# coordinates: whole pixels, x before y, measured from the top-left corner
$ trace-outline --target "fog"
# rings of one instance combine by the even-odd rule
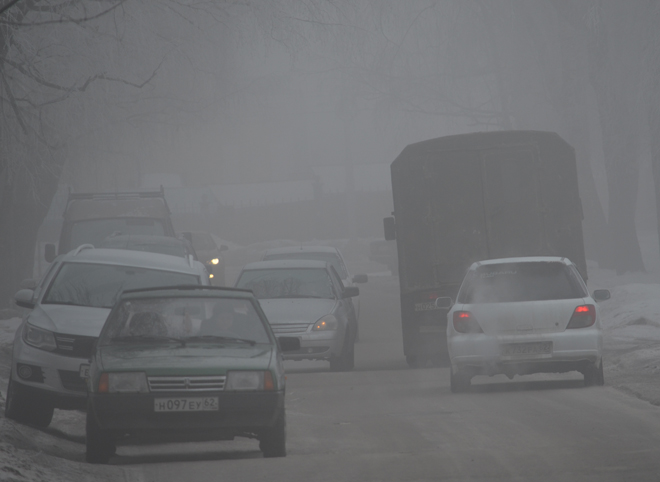
[[[22,218],[23,228],[5,236],[5,273],[16,273],[5,281],[5,298],[27,272],[33,246],[57,238],[40,220],[59,218],[63,193],[138,190],[165,187],[179,229],[206,230],[232,243],[247,244],[285,237],[296,240],[382,238],[381,219],[392,211],[388,166],[407,144],[447,135],[486,130],[523,129],[557,131],[577,152],[587,258],[620,272],[646,270],[635,231],[657,235],[652,160],[659,158],[653,133],[657,120],[657,7],[640,1],[623,7],[619,2],[552,2],[374,1],[343,2],[282,0],[271,2],[109,2],[109,6],[87,6],[75,1],[68,10],[53,6],[39,11],[20,4],[6,11],[4,62],[3,135],[3,232]]]

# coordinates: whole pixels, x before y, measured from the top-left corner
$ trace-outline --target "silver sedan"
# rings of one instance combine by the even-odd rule
[[[354,346],[357,329],[357,322],[351,298],[359,294],[358,287],[344,287],[338,274],[328,262],[309,260],[277,260],[251,263],[244,267],[236,283],[236,287],[253,290],[276,335],[296,336],[300,339],[301,349],[295,352],[287,353],[284,359],[299,360],[307,359],[318,360],[329,360],[331,371],[348,371],[354,367]]]

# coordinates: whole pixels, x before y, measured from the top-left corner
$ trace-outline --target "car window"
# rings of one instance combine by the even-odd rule
[[[335,266],[330,265],[330,274],[332,279],[334,280],[337,285],[339,290],[342,291],[344,290],[344,285],[342,281],[342,280],[334,267]]]
[[[200,278],[194,275],[169,271],[122,266],[90,263],[63,263],[53,280],[42,300],[43,304],[63,304],[107,308],[112,308],[120,292],[124,290],[140,288],[192,284],[200,284]]]
[[[114,218],[112,219],[95,219],[76,222],[72,227],[71,232],[70,245],[71,249],[75,248],[83,244],[91,244],[97,247],[100,246],[105,239],[113,235],[123,234],[146,235],[154,235],[163,236],[166,234],[165,227],[162,221],[158,219],[148,218]]]
[[[164,337],[174,337],[192,343],[217,343],[218,339],[213,337],[236,338],[253,341],[257,343],[272,343],[267,330],[265,321],[260,318],[258,313],[250,300],[231,298],[211,298],[177,297],[175,298],[153,298],[123,301],[109,316],[101,336],[100,345],[120,344],[150,338],[154,341]]]
[[[311,252],[301,251],[299,252],[266,254],[262,260],[300,259],[318,260],[330,263],[335,269],[341,278],[346,280],[348,277],[348,273],[343,261],[339,255],[335,253],[323,252]]]
[[[489,265],[481,266],[469,272],[459,293],[458,303],[483,303],[514,302],[581,298],[587,295],[583,287],[571,272],[568,266],[557,262],[529,262],[524,263]]]
[[[236,285],[237,287],[252,290],[255,296],[261,299],[284,298],[324,298],[335,299],[335,294],[332,281],[328,272],[322,268],[283,268],[281,269],[256,269],[243,271]]]

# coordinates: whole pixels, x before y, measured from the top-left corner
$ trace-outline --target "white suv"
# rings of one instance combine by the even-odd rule
[[[54,409],[82,409],[86,408],[87,390],[86,379],[93,346],[116,299],[123,290],[148,287],[183,285],[208,285],[208,274],[202,263],[192,259],[145,252],[109,249],[95,249],[90,245],[83,245],[67,254],[58,257],[35,289],[23,289],[16,293],[15,300],[19,306],[31,309],[17,330],[14,341],[11,371],[5,406],[5,417],[44,428],[50,424]]]

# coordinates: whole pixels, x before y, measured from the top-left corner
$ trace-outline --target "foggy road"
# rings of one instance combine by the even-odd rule
[[[371,276],[369,283],[361,287],[363,299],[362,339],[356,347],[356,371],[349,373],[330,373],[325,362],[288,362],[287,412],[288,422],[288,457],[281,459],[262,459],[256,440],[147,447],[121,447],[111,464],[123,466],[134,480],[180,481],[215,480],[267,480],[274,481],[356,480],[392,481],[425,480],[591,480],[595,481],[658,480],[660,473],[657,455],[660,444],[660,409],[609,387],[584,388],[580,374],[516,377],[512,382],[503,377],[476,377],[469,393],[450,394],[448,368],[408,369],[403,358],[398,324],[399,318],[395,278]]]

